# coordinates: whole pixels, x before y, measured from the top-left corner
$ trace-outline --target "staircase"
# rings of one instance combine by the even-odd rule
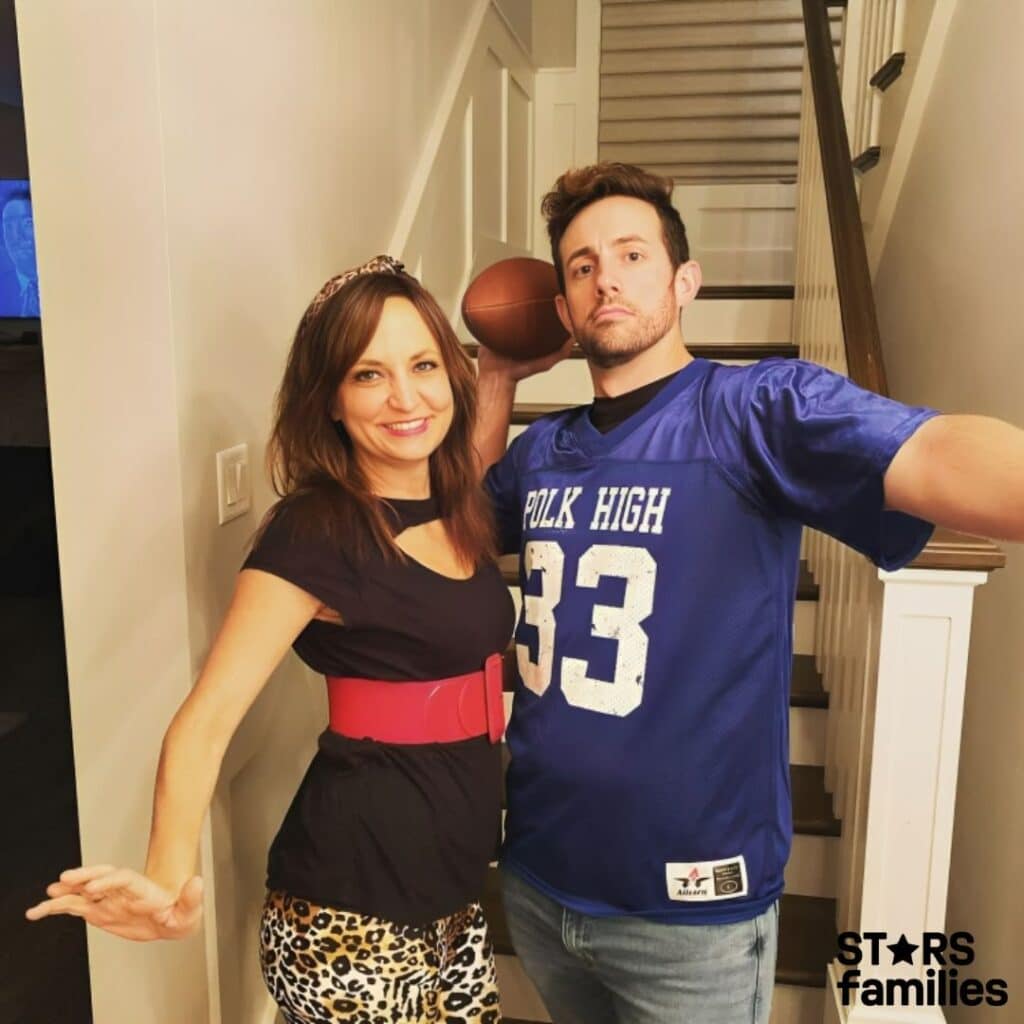
[[[793,182],[796,176],[804,34],[801,0],[604,0],[602,9],[599,150],[601,159],[633,163],[672,177],[680,185],[698,182]],[[829,15],[834,47],[839,45],[843,14],[838,9]]]
[[[826,967],[836,948],[835,897],[841,824],[834,815],[824,775],[828,699],[814,661],[818,589],[806,566],[802,566],[797,597],[790,703],[791,777],[795,836],[786,875],[786,894],[782,899],[773,1024],[819,1024],[822,1018]],[[683,318],[684,332],[693,355],[729,363],[744,363],[769,356],[792,358],[799,354],[791,340],[792,288],[786,285],[705,287]],[[495,946],[503,1006],[508,1024],[534,1024],[551,1020],[520,965],[510,941],[501,903],[498,869],[492,866],[484,902]],[[515,436],[540,416],[567,406],[590,403],[593,396],[589,373],[579,351],[549,372],[520,383],[510,436]],[[518,564],[515,555],[503,560],[503,572],[518,606]],[[506,656],[506,713],[512,710],[515,656],[512,650]]]

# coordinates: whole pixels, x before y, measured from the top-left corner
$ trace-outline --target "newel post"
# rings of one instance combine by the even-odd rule
[[[936,1024],[946,1019],[940,1007],[917,1006],[918,998],[912,995],[907,1006],[877,1006],[867,991],[890,978],[922,984],[927,998],[927,984],[937,985],[938,966],[925,964],[920,949],[907,954],[912,963],[904,962],[886,946],[905,936],[910,943],[921,944],[922,933],[944,931],[965,685],[974,589],[987,581],[987,572],[914,569],[878,573],[884,585],[875,708],[868,725],[873,731],[859,932],[887,932],[887,938],[879,944],[879,964],[872,965],[869,944],[863,943],[858,987],[844,1005],[841,981],[852,965],[832,960],[824,1021],[848,1024]]]

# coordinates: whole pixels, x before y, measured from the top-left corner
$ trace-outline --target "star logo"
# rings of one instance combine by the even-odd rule
[[[906,936],[901,933],[899,941],[891,944],[887,944],[887,948],[893,953],[893,965],[904,963],[909,965],[913,965],[913,959],[912,954],[919,946],[911,943],[907,940]]]
[[[679,882],[685,891],[691,888],[698,889],[703,886],[703,884],[709,880],[710,876],[701,876],[698,869],[694,867],[687,877],[676,877],[675,881]]]

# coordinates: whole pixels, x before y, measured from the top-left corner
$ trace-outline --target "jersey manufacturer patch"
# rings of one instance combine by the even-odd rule
[[[699,902],[723,900],[741,897],[749,894],[745,859],[741,856],[712,861],[689,863],[666,863],[666,880],[669,900],[681,902]]]

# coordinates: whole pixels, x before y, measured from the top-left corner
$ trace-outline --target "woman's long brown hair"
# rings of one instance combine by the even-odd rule
[[[493,515],[476,474],[472,435],[477,410],[475,373],[442,309],[422,285],[404,273],[371,273],[354,278],[300,325],[292,345],[276,401],[275,420],[267,450],[268,467],[274,489],[282,498],[278,511],[290,505],[297,511],[301,532],[325,536],[359,561],[375,548],[386,556],[401,556],[380,501],[373,494],[346,432],[332,421],[331,411],[338,387],[366,349],[377,328],[386,298],[403,297],[415,307],[438,344],[453,394],[453,419],[447,434],[429,459],[431,491],[458,557],[464,564],[476,566],[496,556]]]

